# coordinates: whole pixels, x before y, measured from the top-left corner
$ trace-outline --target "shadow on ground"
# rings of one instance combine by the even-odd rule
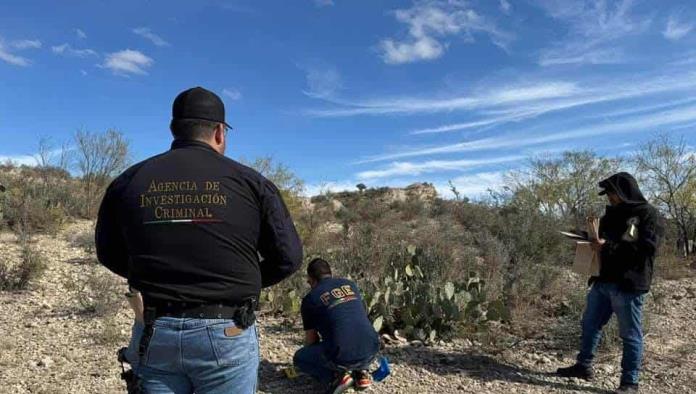
[[[403,348],[388,348],[382,353],[390,359],[390,363],[422,368],[439,375],[462,374],[480,382],[491,382],[495,381],[539,386],[540,390],[557,390],[604,394],[611,393],[611,391],[597,388],[587,384],[576,384],[572,382],[561,382],[549,380],[554,375],[547,373],[528,369],[505,363],[486,355],[469,352],[457,353],[447,353],[428,347],[407,347]],[[282,374],[282,369],[290,366],[290,363],[273,363],[263,359],[260,366],[259,389],[264,392],[273,394],[288,393],[322,393],[322,387],[310,378],[303,375],[293,380],[288,379]]]
[[[572,382],[561,382],[548,380],[556,375],[546,372],[536,371],[506,363],[487,355],[474,352],[448,353],[429,347],[388,348],[384,353],[390,359],[392,363],[405,364],[425,369],[438,375],[461,374],[482,382],[490,382],[494,381],[532,385],[555,390],[570,390],[582,392],[607,394],[612,392],[595,387],[588,384],[576,384]]]
[[[323,389],[321,385],[315,382],[306,375],[301,375],[297,378],[292,380],[288,379],[282,372],[283,369],[291,366],[291,363],[273,363],[265,359],[261,361],[259,368],[259,378],[258,389],[263,392],[271,394],[298,393],[302,393],[306,394],[313,393],[322,393]]]

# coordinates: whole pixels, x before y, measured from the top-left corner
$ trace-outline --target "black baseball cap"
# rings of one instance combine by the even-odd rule
[[[227,127],[231,129],[225,120],[225,111],[224,104],[218,95],[201,87],[195,87],[182,92],[175,98],[172,109],[172,117],[174,120],[179,119],[196,119],[222,123]]]

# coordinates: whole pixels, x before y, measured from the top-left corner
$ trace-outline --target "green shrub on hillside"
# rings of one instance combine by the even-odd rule
[[[0,291],[18,291],[27,289],[30,283],[39,278],[46,268],[43,258],[30,244],[28,238],[20,237],[22,253],[19,263],[13,264],[5,260],[0,260]]]
[[[39,169],[23,166],[17,168],[4,166],[0,174],[0,181],[6,189],[0,202],[3,222],[13,229],[21,228],[31,233],[40,232],[55,234],[68,219],[69,211],[75,204],[75,196],[71,189],[71,185],[66,174],[56,170],[48,169]]]

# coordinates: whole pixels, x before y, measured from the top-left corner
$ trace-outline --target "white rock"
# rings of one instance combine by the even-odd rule
[[[37,363],[37,366],[46,368],[50,368],[54,363],[54,362],[50,357],[46,357],[42,359]]]

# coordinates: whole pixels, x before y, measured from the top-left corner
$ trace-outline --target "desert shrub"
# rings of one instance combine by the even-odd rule
[[[696,275],[696,271],[689,267],[689,260],[668,252],[669,251],[665,251],[660,254],[656,260],[654,268],[656,277],[661,279],[670,280],[676,280],[689,277]]]
[[[21,227],[23,231],[36,232],[45,232],[51,234],[56,234],[67,220],[66,202],[70,199],[64,189],[65,185],[53,185],[53,183],[46,183],[39,178],[32,177],[37,175],[24,167],[15,178],[5,177],[5,181],[1,181],[7,189],[2,200],[3,205],[0,209],[3,214],[3,219],[10,227],[17,229]]]
[[[83,249],[88,253],[92,254],[96,251],[94,230],[91,228],[89,229],[71,233],[66,236],[71,245]]]
[[[128,340],[127,336],[123,334],[122,329],[123,326],[119,323],[117,319],[112,316],[107,316],[101,321],[97,332],[92,337],[96,344],[107,347],[111,347],[121,345]]]
[[[27,289],[30,283],[37,279],[42,274],[46,267],[43,257],[30,245],[29,240],[22,236],[20,238],[22,250],[21,258],[19,264],[12,264],[6,261],[0,261],[0,291],[17,291]]]
[[[71,293],[80,313],[99,317],[111,315],[118,311],[124,304],[124,298],[121,293],[123,285],[114,275],[99,266],[91,266],[83,272],[71,275],[67,274],[64,279],[64,286]]]
[[[425,204],[420,198],[410,196],[403,201],[395,201],[390,204],[389,209],[397,211],[401,213],[401,219],[407,222],[413,220],[417,218],[424,213],[425,208]]]

